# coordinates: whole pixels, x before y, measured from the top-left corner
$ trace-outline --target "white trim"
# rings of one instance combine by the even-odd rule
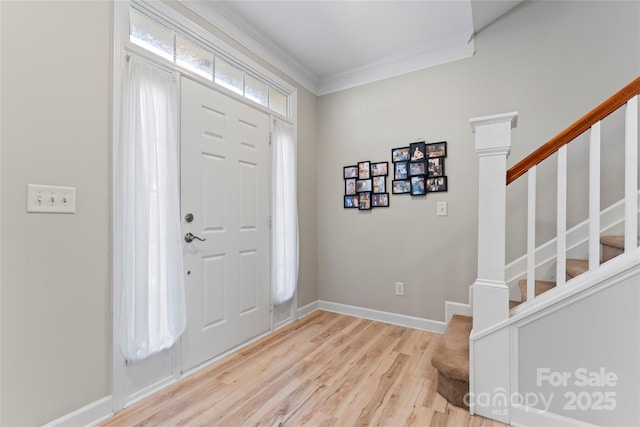
[[[393,55],[385,57],[374,62],[340,73],[320,78],[316,95],[320,96],[331,93],[390,78],[462,59],[470,58],[475,54],[473,33],[461,33],[439,41],[431,43]]]
[[[594,272],[586,272],[571,280],[571,286],[557,287],[537,297],[534,301],[514,307],[511,311],[511,317],[480,332],[476,335],[472,333],[471,337],[475,340],[481,338],[513,324],[520,327],[552,312],[573,304],[589,296],[602,291],[617,284],[621,281],[640,272],[640,248],[636,248],[635,253],[619,255],[603,265]]]
[[[130,0],[130,4],[142,9],[166,22],[179,31],[185,33],[199,43],[213,51],[213,53],[228,61],[239,66],[250,73],[260,77],[276,88],[284,92],[288,95],[292,95],[296,91],[296,87],[261,65],[251,58],[217,37],[207,30],[193,22],[169,6],[161,2],[150,0]],[[191,3],[198,4],[201,2],[183,2],[190,8]],[[289,113],[286,117],[292,117]]]
[[[458,315],[472,317],[472,308],[470,304],[466,304],[448,301],[445,301],[445,324],[447,327],[453,315]]]
[[[529,407],[522,405],[511,405],[511,418],[510,422],[512,426],[543,426],[566,427],[596,427],[596,425],[588,423],[584,421],[578,420],[552,413]]]
[[[326,301],[318,300],[319,309],[327,311],[376,321],[416,329],[443,334],[445,329],[445,324],[444,322],[410,316],[361,307],[354,306]]]
[[[500,123],[508,121],[504,119],[509,119],[512,129],[517,126],[518,112],[508,112],[510,113],[505,113],[494,115],[480,117],[469,119],[469,123],[473,134],[478,126]]]
[[[232,11],[222,2],[196,2],[185,0],[178,0],[185,6],[202,17],[214,26],[228,35],[247,49],[276,67],[315,95],[319,96],[362,85],[458,60],[472,57],[475,53],[473,33],[461,33],[439,41],[431,43],[393,55],[381,59],[344,72],[323,77],[319,77],[294,57],[284,50],[266,35],[257,29],[240,16]]]
[[[43,427],[66,427],[89,426],[94,426],[110,418],[113,414],[112,407],[112,397],[110,394],[109,396],[102,398],[72,412],[43,425]]]
[[[301,319],[313,313],[314,312],[319,310],[319,301],[315,301],[302,307],[297,310],[297,319]]]
[[[265,35],[259,33],[236,14],[232,14],[222,2],[200,2],[185,0],[177,0],[182,4],[228,35],[250,51],[274,66],[313,93],[317,94],[318,77],[310,70],[278,46]]]

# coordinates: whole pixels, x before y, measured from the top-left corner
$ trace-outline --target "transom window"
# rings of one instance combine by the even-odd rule
[[[197,43],[162,23],[146,15],[137,9],[130,7],[129,41],[175,64],[179,67],[222,86],[231,91],[284,116],[288,116],[288,95],[233,63],[218,56],[211,50]]]

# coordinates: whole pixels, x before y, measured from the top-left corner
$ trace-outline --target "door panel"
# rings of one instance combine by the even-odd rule
[[[222,94],[186,79],[182,79],[181,122],[182,214],[192,213],[195,219],[190,223],[183,221],[183,233],[191,233],[206,240],[184,244],[185,252],[187,315],[187,329],[181,342],[183,372],[196,366],[268,330],[270,326],[269,295],[270,285],[270,233],[268,229],[270,186],[269,116]]]

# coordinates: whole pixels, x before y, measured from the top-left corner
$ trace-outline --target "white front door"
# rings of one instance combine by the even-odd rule
[[[190,243],[184,242],[187,315],[187,328],[181,340],[182,372],[186,371],[270,329],[270,238],[269,223],[270,201],[270,175],[269,120],[268,115],[216,91],[184,78],[181,82],[181,205],[183,234],[190,233],[205,241],[195,239]]]

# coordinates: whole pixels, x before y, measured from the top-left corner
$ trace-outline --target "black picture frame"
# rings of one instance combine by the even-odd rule
[[[436,157],[434,158],[430,158],[426,161],[428,162],[427,175],[429,177],[441,177],[445,175],[445,157]]]
[[[426,155],[426,145],[424,141],[420,142],[410,143],[410,161],[413,162],[425,161],[427,156]]]
[[[388,174],[388,162],[374,162],[376,163],[371,163],[370,167],[371,177],[382,176],[387,176]]]
[[[356,191],[357,193],[366,192],[371,192],[372,190],[372,179],[361,179],[363,180],[358,179],[357,181],[356,179]]]
[[[401,180],[393,180],[392,183],[392,194],[410,194],[411,190],[411,183],[409,179],[405,179]]]
[[[428,192],[448,192],[448,185],[447,176],[440,177],[426,178],[425,187]]]
[[[394,162],[394,179],[397,180],[407,179],[408,177],[408,166],[409,162],[407,161],[402,161],[398,162]]]
[[[427,144],[427,154],[429,158],[446,157],[447,155],[447,143],[448,142],[444,141],[439,142]]]
[[[345,182],[345,195],[354,195],[357,193],[356,188],[356,184],[357,178],[348,178],[344,180]]]
[[[358,176],[358,166],[356,165],[351,165],[349,166],[344,166],[343,169],[343,177],[344,179],[357,178]]]
[[[347,209],[359,209],[359,197],[356,193],[356,195],[345,195],[344,198],[344,208]]]
[[[372,192],[377,194],[386,193],[386,176],[374,176],[372,179]]]
[[[359,193],[359,210],[370,210],[372,206],[371,205],[371,192],[361,192],[363,193]]]
[[[410,157],[410,147],[406,146],[408,147],[404,147],[394,148],[391,150],[392,158],[392,162],[409,161]]]
[[[426,195],[426,187],[425,183],[426,177],[422,175],[423,176],[417,176],[411,177],[411,196],[421,196]]]
[[[368,179],[371,177],[370,172],[370,166],[371,162],[369,161],[358,162],[358,179],[361,180]]]
[[[424,160],[419,162],[411,162],[409,165],[409,176],[415,176],[426,175],[427,171],[427,164]]]
[[[371,206],[374,208],[381,207],[389,207],[389,194],[387,193],[381,193],[377,194],[372,194]]]

